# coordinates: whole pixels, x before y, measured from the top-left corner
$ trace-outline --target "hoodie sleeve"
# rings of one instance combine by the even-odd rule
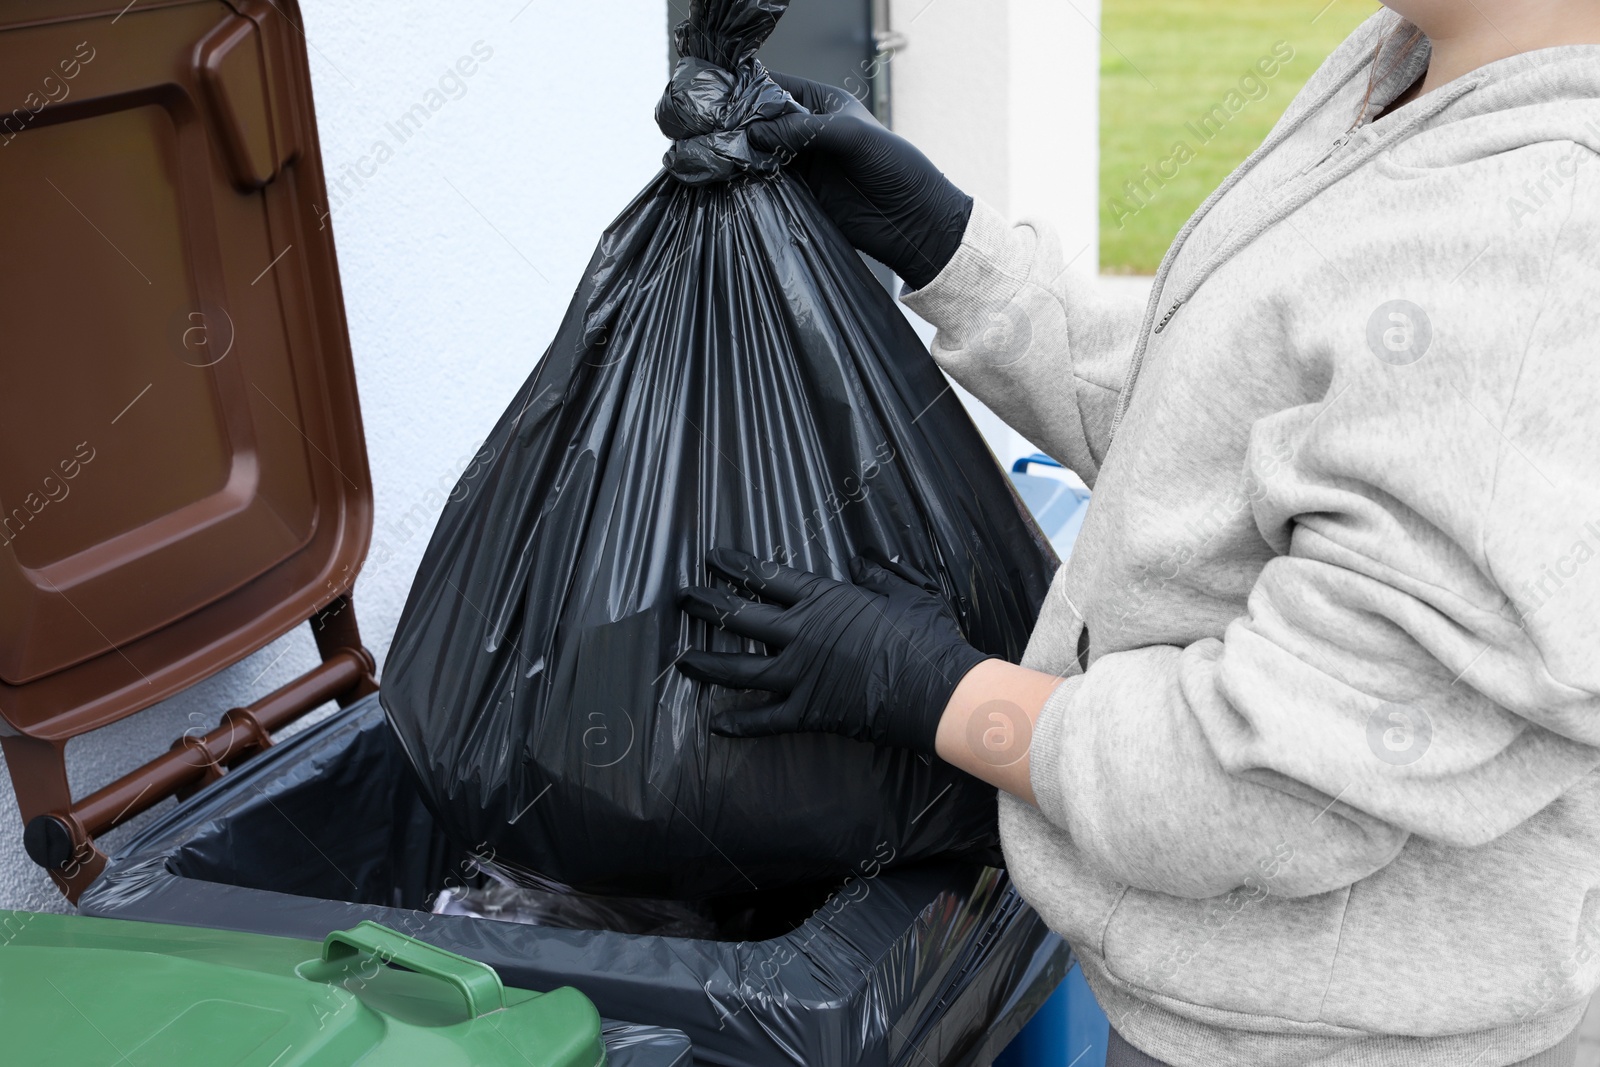
[[[963,242],[943,271],[923,289],[904,295],[903,302],[938,328],[932,355],[948,373],[1008,423],[1092,485],[1109,443],[1111,422],[1125,379],[1143,313],[1141,304],[1103,294],[1092,278],[1077,274],[1064,264],[1058,239],[1048,226],[1026,222],[1013,226],[985,203],[976,200]]]
[[[1276,553],[1260,571],[1243,613],[1217,639],[1106,652],[1058,690],[1040,717],[1031,752],[1031,778],[1041,810],[1114,879],[1141,889],[1196,899],[1225,893],[1272,868],[1274,892],[1298,897],[1348,886],[1388,864],[1412,835],[1453,848],[1480,847],[1530,819],[1600,765],[1600,430],[1592,294],[1600,291],[1595,173],[1574,185],[1576,209],[1550,206],[1545,234],[1499,235],[1501,253],[1481,274],[1413,281],[1412,294],[1431,331],[1431,348],[1403,366],[1374,355],[1363,329],[1380,295],[1358,287],[1344,297],[1321,294],[1311,340],[1329,353],[1330,380],[1322,399],[1275,413],[1253,424],[1247,461],[1255,526]],[[1292,863],[1273,862],[1282,843],[1292,849]]]

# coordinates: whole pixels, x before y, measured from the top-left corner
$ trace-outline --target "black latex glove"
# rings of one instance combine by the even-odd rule
[[[921,289],[938,275],[959,247],[974,201],[949,181],[937,167],[910,142],[884,128],[859,101],[846,90],[782,74],[772,74],[773,79],[811,112],[753,123],[745,129],[750,143],[760,149],[794,157],[787,170],[805,182],[826,212],[855,247],[890,267],[914,289]]]
[[[886,746],[906,748],[933,755],[938,723],[953,691],[969,669],[990,657],[967,644],[951,611],[931,581],[901,564],[857,558],[850,565],[854,585],[763,560],[742,552],[718,548],[707,555],[707,566],[756,598],[710,587],[686,590],[683,605],[687,613],[764,644],[776,654],[687,652],[678,665],[689,678],[730,688],[767,690],[779,698],[753,709],[717,713],[712,730],[725,736],[750,737],[792,732],[829,732]]]

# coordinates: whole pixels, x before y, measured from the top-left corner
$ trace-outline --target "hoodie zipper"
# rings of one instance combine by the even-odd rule
[[[1270,227],[1297,210],[1324,189],[1357,168],[1387,144],[1404,138],[1410,131],[1476,88],[1481,78],[1470,79],[1406,121],[1367,144],[1367,151],[1352,154],[1321,179],[1284,201],[1247,228],[1242,237],[1224,242],[1190,279],[1153,327],[1157,294],[1161,294],[1177,255],[1192,232],[1220,197],[1237,184],[1258,163],[1330,101],[1364,65],[1358,65],[1303,112],[1294,124],[1274,132],[1201,206],[1179,234],[1162,263],[1152,287],[1152,299],[1113,416],[1108,445],[1115,437],[1131,401],[1132,392],[1152,337],[1164,331],[1179,310],[1218,267]],[[1296,178],[1314,172],[1347,144],[1357,131],[1353,129],[1340,137],[1322,158]]]
[[[1160,334],[1176,313],[1183,301],[1181,299],[1175,301],[1170,307],[1160,321],[1155,327],[1153,333]]]
[[[1295,175],[1296,178],[1304,177],[1323,165],[1330,159],[1351,140],[1357,130],[1353,129],[1338,137],[1326,153],[1314,162],[1308,165]]]
[[[1299,114],[1294,122],[1280,126],[1233,172],[1210,194],[1180,231],[1159,265],[1134,353],[1119,396],[1108,437],[1108,445],[1115,436],[1131,399],[1132,389],[1141,369],[1144,356],[1153,332],[1159,299],[1177,257],[1190,235],[1219,199],[1243,179],[1244,175],[1330,101],[1365,67],[1368,59],[1352,64],[1348,71]],[[1159,325],[1164,330],[1183,302],[1181,297],[1170,306]]]

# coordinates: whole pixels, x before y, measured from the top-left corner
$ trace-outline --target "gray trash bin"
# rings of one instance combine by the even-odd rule
[[[695,1063],[731,1065],[960,1065],[989,1063],[1066,975],[1070,951],[1024,902],[1001,870],[942,861],[867,875],[841,885],[752,895],[722,908],[720,938],[689,939],[514,923],[427,911],[432,895],[474,869],[470,857],[450,846],[435,827],[375,698],[367,698],[258,756],[133,836],[79,901],[88,914],[306,937],[371,918],[451,951],[490,963],[508,983],[535,989],[570,983],[586,994],[606,1017],[644,1021],[685,1031],[694,1046]]]

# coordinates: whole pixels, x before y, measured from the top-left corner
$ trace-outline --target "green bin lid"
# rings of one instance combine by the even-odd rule
[[[504,988],[494,969],[371,922],[329,934],[323,943],[214,930],[96,918],[0,911],[0,1023],[8,1062],[139,1067],[341,1067],[359,1062],[365,1067],[600,1067],[605,1061],[598,1013],[587,997],[567,986],[546,993]]]

